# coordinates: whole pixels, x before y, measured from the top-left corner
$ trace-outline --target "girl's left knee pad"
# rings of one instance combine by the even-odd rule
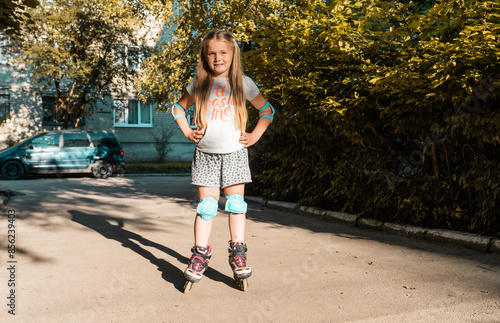
[[[218,206],[218,202],[214,197],[208,196],[210,197],[206,197],[199,202],[197,208],[197,213],[200,215],[201,219],[205,221],[209,221],[215,217],[217,213]]]
[[[246,213],[247,211],[247,204],[244,200],[243,196],[239,194],[232,194],[234,195],[230,195],[226,196],[227,202],[226,200],[225,211],[235,214]]]

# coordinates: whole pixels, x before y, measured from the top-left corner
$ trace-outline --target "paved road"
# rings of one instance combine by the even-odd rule
[[[192,243],[192,226],[196,203],[196,191],[189,183],[189,177],[137,177],[96,180],[92,178],[34,179],[0,182],[0,188],[8,188],[16,193],[0,216],[0,257],[2,268],[9,268],[7,241],[8,210],[15,211],[16,249],[14,270],[0,270],[1,321],[42,322],[500,322],[500,257],[496,254],[489,254],[325,222],[267,208],[254,204],[249,205],[247,232],[249,260],[254,272],[249,281],[249,291],[245,293],[236,288],[227,259],[227,215],[221,211],[215,220],[212,237],[213,255],[206,277],[187,294],[182,294],[183,276]],[[10,298],[9,282],[15,282],[15,298]],[[15,316],[8,313],[11,302],[15,305]]]

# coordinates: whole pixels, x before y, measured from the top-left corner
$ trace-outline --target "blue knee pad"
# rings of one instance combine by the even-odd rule
[[[218,206],[218,202],[214,197],[208,196],[210,197],[206,197],[200,201],[197,207],[197,212],[200,216],[202,220],[207,221],[209,221],[215,217],[217,213]]]
[[[242,195],[238,194],[232,194],[234,195],[230,195],[226,196],[227,202],[226,200],[225,211],[235,214],[246,213],[247,211],[247,204],[244,200]]]

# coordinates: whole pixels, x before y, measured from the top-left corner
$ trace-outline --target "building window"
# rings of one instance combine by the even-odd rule
[[[115,64],[121,66],[125,66],[130,69],[135,70],[139,70],[143,61],[151,55],[149,51],[146,47],[134,46],[120,45],[116,45],[114,50],[114,54]]]
[[[57,113],[56,108],[56,98],[52,96],[42,96],[43,120],[42,125],[52,125],[50,126],[58,125],[63,125],[63,119],[61,113]],[[69,114],[68,125],[75,125],[75,118],[73,114]],[[79,126],[84,126],[84,121],[82,117],[79,123]]]
[[[137,100],[119,100],[114,102],[114,125],[118,127],[152,127],[152,108],[151,104],[147,103],[143,103]]]
[[[11,42],[10,40],[10,36],[6,36],[4,33],[0,34],[0,64],[3,65],[10,65],[12,62],[12,58],[10,54],[9,53],[9,47]]]
[[[10,112],[10,95],[8,94],[0,94],[0,118],[1,122],[10,122],[11,117]]]
[[[53,123],[57,122],[57,115],[55,107],[55,99],[56,98],[52,97],[43,96],[42,98],[43,118],[43,123]]]

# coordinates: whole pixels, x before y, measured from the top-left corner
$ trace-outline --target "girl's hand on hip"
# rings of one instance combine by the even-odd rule
[[[240,137],[239,142],[241,144],[246,148],[251,146],[255,144],[260,138],[252,133],[249,133],[243,132]]]
[[[204,130],[197,128],[198,129],[194,129],[188,134],[187,139],[196,143],[197,143],[203,138],[204,134]]]

